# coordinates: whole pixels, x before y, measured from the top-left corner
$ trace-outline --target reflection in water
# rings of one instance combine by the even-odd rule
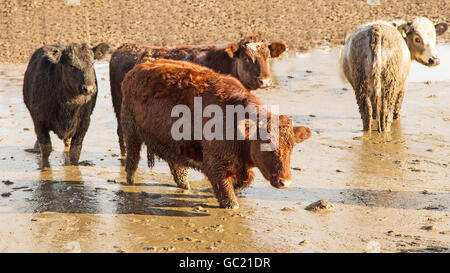
[[[64,172],[64,180],[55,180],[51,168],[40,172],[40,180],[37,187],[33,192],[32,202],[28,204],[28,207],[23,209],[27,213],[30,209],[33,213],[50,212],[92,214],[126,214],[149,215],[180,216],[192,217],[195,216],[206,216],[209,214],[175,210],[169,208],[191,208],[198,204],[202,204],[202,200],[211,197],[210,195],[199,194],[165,193],[149,193],[146,191],[134,191],[137,187],[148,190],[145,184],[137,186],[123,186],[117,191],[101,187],[94,187],[89,183],[84,182],[78,166],[67,166],[63,168]],[[160,186],[162,185],[149,184],[149,186]]]
[[[86,189],[84,185],[82,175],[78,166],[69,166],[62,168],[64,173],[63,180],[55,180],[53,176],[53,169],[47,168],[40,172],[40,181],[37,182],[38,186],[33,192],[32,205],[30,205],[33,209],[33,213],[48,212],[81,213],[98,213],[98,203],[96,194]]]
[[[386,132],[382,133],[374,132],[369,136],[361,137],[362,144],[359,151],[355,149],[355,154],[351,179],[349,185],[352,189],[345,192],[344,199],[346,203],[361,206],[412,209],[423,209],[427,203],[436,198],[444,198],[450,194],[441,193],[430,196],[425,196],[421,192],[415,191],[402,190],[405,184],[409,184],[411,171],[405,168],[406,164],[411,161],[406,151],[405,144],[407,140],[402,134],[402,129],[400,121],[393,122],[392,132],[388,133]]]
[[[405,141],[402,136],[400,120],[393,123],[392,131],[389,133],[384,132],[382,133],[374,132],[367,134],[361,138],[362,144],[359,151],[355,149],[355,154],[352,175],[353,173],[351,187],[359,189],[359,192],[350,192],[350,194],[348,202],[366,206],[376,206],[389,207],[397,203],[395,200],[397,194],[390,192],[385,188],[392,184],[397,184],[405,178],[406,174],[400,167],[399,163],[405,161],[405,149],[404,145]],[[379,189],[383,190],[374,190],[370,191],[369,189]]]

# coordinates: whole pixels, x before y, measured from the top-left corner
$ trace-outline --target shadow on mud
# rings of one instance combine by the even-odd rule
[[[439,192],[403,191],[378,190],[356,189],[338,189],[316,188],[292,188],[279,193],[271,189],[268,195],[267,188],[257,187],[249,188],[245,196],[249,199],[254,199],[272,201],[287,201],[300,202],[308,204],[321,199],[325,199],[333,203],[339,203],[345,205],[364,207],[371,207],[388,208],[412,210],[449,211],[450,211],[446,200],[450,200],[450,193]]]
[[[19,181],[15,180],[6,195],[0,199],[0,206],[8,206],[14,209],[13,213],[19,212],[28,213],[56,212],[61,213],[92,214],[125,214],[191,217],[207,216],[210,214],[198,212],[192,212],[194,207],[199,205],[206,207],[201,201],[212,196],[195,193],[191,194],[179,193],[149,193],[144,191],[136,192],[124,191],[125,187],[117,185],[123,189],[115,190],[111,190],[103,184],[98,187],[93,187],[91,182],[89,185],[79,181],[58,181],[52,180],[30,181]],[[144,186],[147,184],[139,184],[139,187]]]
[[[408,249],[405,251],[403,252],[412,253],[450,253],[450,248],[446,247],[426,247],[428,248],[412,249]]]

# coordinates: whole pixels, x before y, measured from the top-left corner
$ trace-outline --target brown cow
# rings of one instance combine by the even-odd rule
[[[252,94],[234,77],[217,73],[205,67],[189,62],[162,59],[136,65],[126,76],[122,84],[122,93],[123,97],[121,118],[127,153],[126,164],[127,180],[131,185],[137,167],[141,147],[144,142],[151,153],[167,161],[176,182],[180,187],[190,188],[186,179],[187,167],[195,168],[203,172],[208,178],[221,207],[228,208],[238,208],[238,203],[234,192],[249,186],[254,175],[251,169],[257,166],[266,179],[276,188],[288,188],[291,182],[290,159],[294,145],[308,139],[312,134],[308,127],[294,127],[291,119],[283,115],[277,116],[263,109],[260,101]],[[204,134],[198,140],[189,138],[175,140],[173,129],[177,119],[173,117],[173,109],[180,106],[184,107],[192,113],[205,110],[212,105],[225,112],[230,106],[255,107],[266,114],[268,120],[265,128],[272,138],[274,131],[279,131],[277,138],[279,144],[271,151],[262,151],[261,144],[268,142],[261,139],[251,138],[248,128],[256,123],[261,130],[261,118],[256,121],[245,116],[232,121],[217,131],[225,133],[232,126],[232,139],[207,139]],[[197,98],[202,98],[201,110],[194,107]],[[200,119],[201,128],[206,128],[207,118]],[[278,127],[272,127],[271,122],[274,118],[278,119]],[[194,124],[188,133],[192,133],[195,129],[194,118],[187,121]],[[234,138],[235,133],[243,135],[242,141]],[[225,121],[224,114],[218,118]],[[269,128],[279,128],[274,130]]]
[[[112,54],[110,62],[110,79],[112,100],[118,124],[117,129],[122,157],[125,153],[125,148],[123,144],[123,136],[120,124],[120,114],[122,97],[120,89],[122,81],[126,73],[132,69],[136,64],[146,61],[161,58],[190,61],[210,68],[217,72],[225,74],[229,74],[239,79],[244,86],[249,89],[255,89],[270,86],[272,83],[268,59],[277,57],[286,50],[285,44],[278,42],[274,42],[269,44],[265,38],[261,36],[251,36],[243,39],[238,43],[231,43],[225,46],[182,46],[169,48],[165,47],[140,47],[134,44],[125,44],[120,47]]]

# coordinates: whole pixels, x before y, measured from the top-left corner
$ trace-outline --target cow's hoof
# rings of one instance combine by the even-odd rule
[[[127,177],[127,184],[132,185],[134,184],[134,179],[131,177]]]
[[[187,190],[191,189],[189,183],[181,183],[177,185],[177,187],[183,189]]]
[[[239,208],[239,204],[235,201],[227,201],[229,202],[223,201],[225,202],[221,202],[220,205],[221,208],[230,209],[237,209]]]

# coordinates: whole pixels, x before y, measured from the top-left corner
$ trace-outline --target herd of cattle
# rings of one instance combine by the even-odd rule
[[[155,156],[167,161],[177,186],[188,189],[187,168],[194,168],[205,173],[222,208],[238,208],[235,192],[249,186],[254,176],[252,168],[257,167],[265,178],[276,188],[287,188],[291,182],[290,160],[294,145],[311,137],[311,130],[304,126],[294,126],[290,117],[265,112],[267,119],[278,119],[278,146],[271,151],[264,151],[259,148],[263,140],[248,138],[249,122],[242,129],[240,120],[235,120],[234,130],[241,130],[246,137],[242,140],[172,139],[171,130],[175,120],[170,113],[175,105],[184,105],[194,112],[194,98],[199,97],[203,98],[203,107],[215,104],[224,110],[228,106],[254,106],[259,109],[264,109],[258,98],[249,91],[272,85],[268,59],[278,57],[287,49],[282,42],[268,42],[263,36],[251,36],[225,46],[184,46],[168,48],[139,46],[132,44],[124,44],[113,52],[110,62],[110,79],[112,100],[118,124],[117,131],[122,156],[126,156],[125,165],[128,183],[132,184],[139,160],[142,143],[146,144],[149,167],[153,166]],[[365,131],[390,131],[392,119],[399,119],[402,101],[406,90],[406,80],[412,59],[428,67],[440,64],[435,50],[436,36],[444,33],[448,27],[445,22],[434,25],[428,18],[417,18],[409,22],[387,22],[379,21],[361,26],[347,39],[341,56],[342,71],[354,89]],[[24,102],[32,117],[37,138],[34,148],[41,156],[41,167],[49,167],[48,159],[52,149],[49,132],[53,131],[64,142],[69,164],[78,164],[83,142],[97,98],[97,83],[93,60],[102,59],[110,49],[104,42],[90,49],[86,44],[74,43],[69,45],[44,46],[35,51],[31,58],[24,76],[23,93]],[[276,131],[266,124],[268,132]]]

